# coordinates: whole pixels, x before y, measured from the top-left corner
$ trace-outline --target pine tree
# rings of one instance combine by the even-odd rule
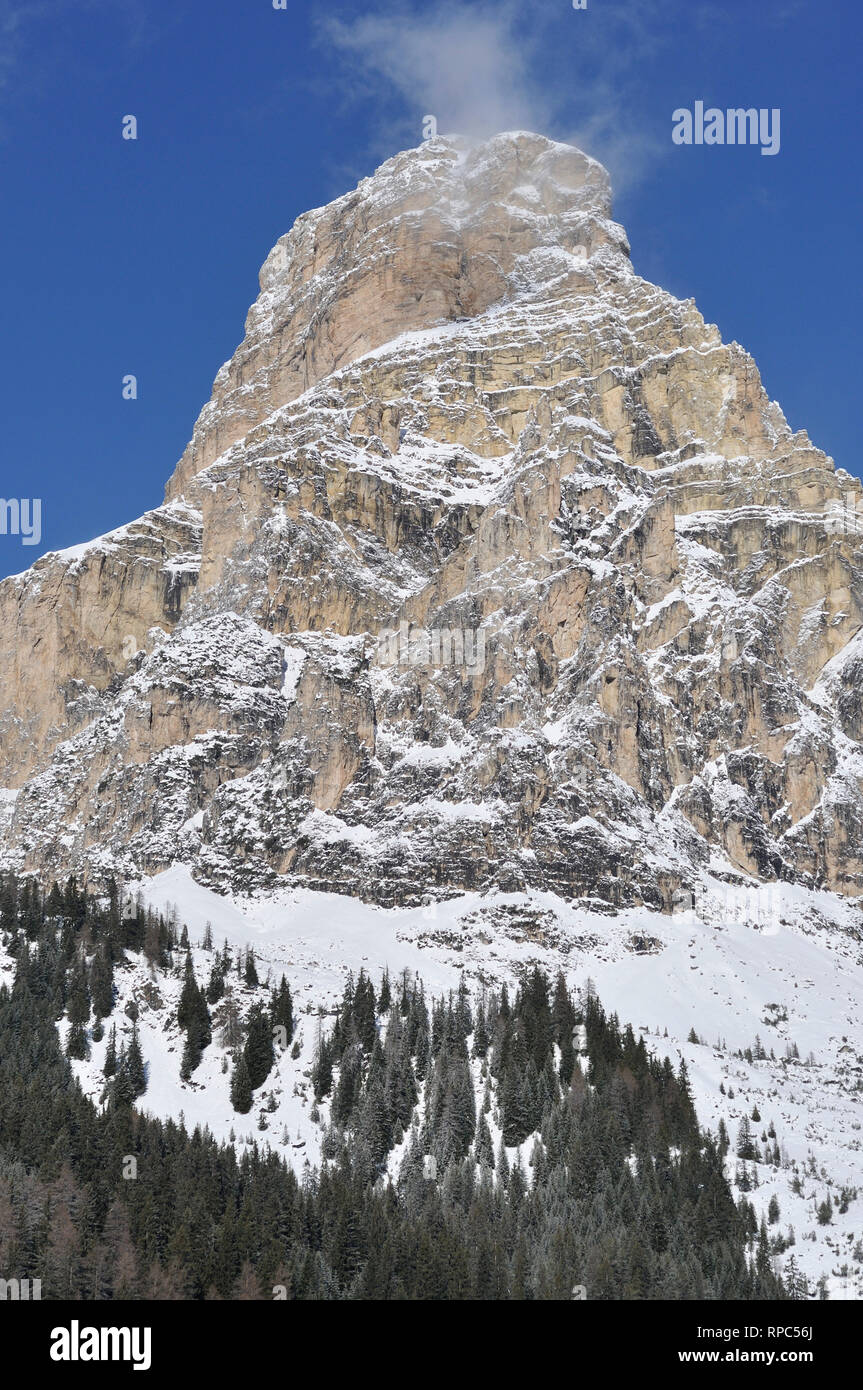
[[[110,1078],[116,1074],[117,1066],[116,1037],[116,1026],[112,1025],[106,1052],[103,1070],[103,1074],[106,1078]]]
[[[483,994],[478,1007],[473,1038],[473,1054],[476,1058],[483,1059],[487,1056],[489,1044],[489,1036],[486,1017],[485,998]]]
[[[114,1005],[113,969],[106,947],[102,946],[96,952],[90,965],[90,984],[94,1014],[105,1019],[112,1013]]]
[[[485,1165],[491,1170],[494,1166],[494,1150],[490,1131],[484,1114],[481,1113],[477,1129],[474,1151],[475,1162],[480,1166]]]
[[[125,1057],[125,1068],[129,1085],[133,1098],[137,1098],[147,1090],[147,1080],[146,1071],[140,1047],[137,1025],[135,1024],[132,1031],[132,1036]]]
[[[250,1111],[253,1097],[253,1091],[245,1055],[241,1055],[236,1064],[232,1077],[230,1091],[230,1097],[234,1110],[238,1113],[245,1114]]]
[[[498,1149],[496,1164],[496,1175],[499,1182],[503,1188],[506,1188],[509,1182],[510,1174],[510,1168],[507,1154],[503,1139],[501,1139]]]
[[[226,985],[225,995],[221,1013],[221,1021],[220,1042],[222,1046],[233,1051],[239,1047],[242,1041],[242,1032],[239,1009],[231,986]]]
[[[201,1060],[201,1051],[192,1040],[191,1034],[186,1034],[181,1061],[180,1074],[182,1081],[188,1081]]]
[[[269,1019],[261,1004],[254,1004],[250,1010],[246,1040],[243,1052],[252,1089],[256,1090],[267,1078],[274,1062],[274,1054],[272,1028]]]
[[[187,1032],[181,1064],[181,1078],[188,1081],[201,1060],[203,1052],[212,1040],[210,1017],[205,998],[196,981],[190,951],[186,957],[183,987],[178,1005],[177,1016],[180,1025]]]
[[[319,1033],[318,1041],[311,1076],[315,1099],[319,1101],[329,1094],[332,1088],[333,1078],[333,1061],[329,1042]]]
[[[206,1000],[208,1004],[215,1005],[223,997],[225,990],[225,981],[221,958],[217,957],[212,966],[206,990]]]
[[[69,996],[68,1015],[70,1022],[74,1025],[87,1023],[91,1015],[91,1007],[86,975],[80,958],[73,975]]]
[[[354,1029],[366,1052],[370,1052],[377,1036],[375,992],[371,981],[362,969],[355,988],[351,1018]]]
[[[89,1055],[89,1044],[86,1030],[81,1022],[75,1022],[70,1025],[66,1043],[66,1052],[69,1057],[77,1059],[86,1059]]]
[[[121,1046],[117,1062],[116,1072],[111,1085],[111,1096],[115,1107],[131,1106],[136,1098],[132,1082],[130,1078],[126,1051],[125,1047]]]
[[[512,1061],[503,1079],[501,1090],[501,1101],[503,1140],[507,1147],[513,1147],[522,1143],[532,1130],[529,1091],[516,1063]]]
[[[736,1152],[738,1157],[747,1161],[755,1158],[755,1147],[753,1143],[749,1118],[744,1115],[740,1122],[737,1139]]]
[[[272,1023],[274,1027],[281,1027],[285,1029],[286,1046],[292,1041],[295,1027],[293,1012],[293,1003],[290,989],[284,975],[282,975],[279,987],[272,997]]]
[[[181,1029],[186,1030],[196,1013],[198,1005],[198,988],[194,972],[191,953],[187,950],[184,969],[184,981],[177,1008],[177,1021]]]
[[[62,917],[64,908],[63,895],[55,880],[49,893],[45,908],[46,917],[56,921]],[[8,899],[4,896],[0,912],[0,925],[7,929],[9,912],[7,905]],[[11,914],[14,918],[14,906]]]

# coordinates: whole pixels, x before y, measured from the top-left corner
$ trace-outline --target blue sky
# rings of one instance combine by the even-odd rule
[[[581,12],[567,0],[531,0],[531,4],[310,4],[292,0],[280,11],[268,0],[138,0],[0,0],[0,270],[4,325],[0,386],[3,432],[0,496],[43,499],[43,536],[38,548],[0,534],[0,575],[23,569],[40,553],[95,536],[157,504],[220,365],[239,343],[261,261],[297,215],[342,193],[394,151],[420,142],[423,115],[436,114],[441,131],[531,127],[580,144],[610,167],[616,188],[615,215],[628,228],[636,272],[697,303],[707,319],[755,354],[766,385],[793,424],[858,476],[861,192],[859,64],[863,23],[857,1],[749,0],[590,0]],[[708,105],[781,108],[781,150],[771,158],[755,147],[681,147],[671,143],[672,112],[701,99]],[[137,116],[139,140],[121,139],[122,117]],[[138,377],[138,400],[122,400],[122,378]]]

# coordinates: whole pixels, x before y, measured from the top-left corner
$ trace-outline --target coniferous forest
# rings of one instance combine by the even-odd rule
[[[147,1063],[134,1028],[128,1046],[116,1047],[114,969],[134,952],[184,977],[177,1018],[185,1036],[181,1074],[191,1076],[212,1039],[212,1018],[230,963],[218,953],[206,988],[195,982],[186,933],[143,907],[124,916],[115,885],[100,899],[79,890],[74,880],[43,895],[33,880],[0,880],[0,938],[15,967],[11,983],[0,986],[0,1276],[41,1280],[43,1299],[566,1300],[581,1296],[599,1300],[776,1299],[801,1295],[795,1280],[787,1287],[774,1275],[767,1232],[744,1197],[736,1204],[722,1168],[729,1140],[699,1130],[684,1066],[658,1059],[585,988],[578,996],[533,968],[513,987],[427,1000],[419,979],[349,979],[338,1013],[320,1032],[311,1079],[316,1101],[328,1114],[321,1169],[300,1177],[262,1141],[240,1155],[201,1130],[146,1115]],[[235,1027],[231,1095],[236,1113],[245,1114],[275,1062],[274,1037],[289,1045],[294,1029],[290,981],[282,980]],[[108,1035],[102,1106],[83,1095],[70,1062]],[[251,981],[256,967],[252,955],[239,964]],[[491,1115],[502,1138],[494,1149]],[[64,1045],[57,1025],[68,1020]]]

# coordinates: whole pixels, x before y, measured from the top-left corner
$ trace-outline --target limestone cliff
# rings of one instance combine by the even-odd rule
[[[353,193],[302,217],[267,257],[241,346],[220,372],[161,508],[107,538],[49,557],[0,587],[0,845],[5,863],[49,875],[153,872],[179,859],[215,887],[264,885],[281,876],[391,904],[488,885],[666,907],[705,867],[863,894],[863,528],[860,484],[787,424],[748,355],[682,302],[634,274],[624,231],[612,221],[608,177],[592,159],[540,136],[513,133],[476,147],[440,138],[391,159]]]

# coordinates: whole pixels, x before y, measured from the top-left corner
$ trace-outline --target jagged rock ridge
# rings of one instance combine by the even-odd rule
[[[156,872],[178,859],[215,887],[266,886],[281,877],[386,903],[493,886],[666,907],[701,871],[784,879],[858,896],[863,890],[861,489],[767,400],[754,361],[684,303],[633,274],[625,233],[613,220],[606,172],[575,149],[519,132],[476,147],[440,138],[391,159],[353,193],[302,217],[267,257],[241,346],[220,372],[161,508],[111,536],[43,560],[0,586],[0,817],[4,862],[47,875]],[[465,638],[474,661],[422,655],[416,633]],[[414,634],[407,663],[381,664],[381,632]]]

